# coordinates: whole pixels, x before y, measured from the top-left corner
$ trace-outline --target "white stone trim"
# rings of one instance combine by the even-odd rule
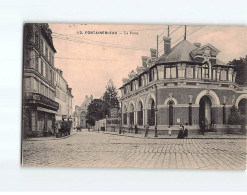
[[[220,101],[219,98],[215,92],[211,90],[204,90],[202,91],[198,94],[196,99],[195,102],[196,105],[199,105],[199,103],[202,97],[206,95],[207,97],[208,95],[211,100],[213,105],[220,105]]]
[[[135,108],[135,104],[133,100],[131,100],[128,104],[127,111],[130,112],[130,107],[132,103],[134,108],[133,110],[134,112]]]
[[[151,96],[153,98],[155,105],[156,103],[156,99],[154,94],[153,93],[149,93],[146,98],[145,103],[145,109],[148,109],[147,105],[148,107],[148,102]]]
[[[167,103],[172,100],[176,106],[178,104],[176,99],[173,97],[169,97],[165,100],[164,104],[165,106],[169,104]]]
[[[237,109],[238,107],[239,102],[243,99],[247,99],[247,94],[243,94],[239,96],[236,100],[235,105]]]
[[[136,111],[138,109],[138,105],[141,100],[141,102],[144,110],[145,105],[143,99],[140,97],[138,97],[136,101]]]

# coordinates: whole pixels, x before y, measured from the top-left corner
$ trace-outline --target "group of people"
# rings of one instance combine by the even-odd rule
[[[188,123],[187,123],[184,125],[180,124],[179,128],[179,132],[177,138],[179,139],[183,139],[188,137]]]
[[[187,123],[184,125],[180,124],[179,127],[179,132],[177,138],[179,139],[183,139],[188,137],[188,123]],[[145,137],[147,137],[149,132],[149,125],[144,125],[145,131]],[[168,134],[170,137],[172,133],[172,129],[170,125],[168,127]],[[139,133],[138,132],[138,130],[137,125],[134,125],[135,134]],[[119,134],[124,133],[124,131],[122,131],[121,125],[119,129]],[[131,124],[129,127],[129,132],[133,132],[132,131],[133,128]]]

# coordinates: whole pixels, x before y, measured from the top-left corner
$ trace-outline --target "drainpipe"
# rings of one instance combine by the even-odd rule
[[[158,137],[157,124],[157,115],[158,111],[157,104],[157,85],[155,85],[155,100],[156,98],[155,103],[155,137]]]

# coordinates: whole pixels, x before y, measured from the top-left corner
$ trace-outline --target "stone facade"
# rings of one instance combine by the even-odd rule
[[[69,86],[66,80],[64,79],[62,70],[58,69],[56,69],[55,78],[56,91],[55,102],[56,100],[59,104],[59,108],[56,115],[56,120],[67,120],[71,118],[72,116],[72,100],[73,96],[72,94],[72,90]]]
[[[75,106],[75,110],[73,114],[74,122],[74,128],[79,127],[83,128],[87,128],[86,117],[88,104],[89,105],[93,99],[93,98],[92,94],[89,98],[86,94],[86,96],[84,102],[79,106]]]
[[[211,130],[220,130],[226,128],[231,111],[232,106],[239,107],[239,102],[243,99],[247,99],[247,88],[236,84],[235,81],[236,73],[233,66],[220,61],[217,57],[219,50],[209,44],[202,46],[199,44],[192,44],[185,39],[172,48],[170,47],[171,39],[164,38],[164,43],[165,53],[158,58],[153,56],[153,50],[151,50],[152,58],[142,58],[148,63],[142,62],[143,66],[137,68],[137,73],[131,71],[128,78],[123,79],[124,85],[120,88],[122,96],[121,98],[122,112],[122,126],[127,128],[131,125],[137,124],[139,129],[144,129],[144,125],[148,124],[151,131],[156,129],[160,133],[167,130],[169,125],[175,130],[179,130],[179,124],[189,124],[189,130],[199,131],[203,122],[206,124],[206,129]],[[242,106],[246,110],[246,103]]]
[[[53,134],[54,132],[55,115],[60,105],[55,101],[55,75],[56,69],[54,66],[54,55],[56,51],[53,44],[52,37],[52,32],[48,25],[49,24],[43,24],[25,24],[24,29],[24,40],[23,77],[23,131],[25,136],[40,136],[44,135]]]

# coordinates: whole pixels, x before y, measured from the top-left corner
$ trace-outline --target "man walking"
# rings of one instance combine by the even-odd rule
[[[148,135],[149,127],[148,123],[146,126],[145,124],[145,137],[149,136]]]

